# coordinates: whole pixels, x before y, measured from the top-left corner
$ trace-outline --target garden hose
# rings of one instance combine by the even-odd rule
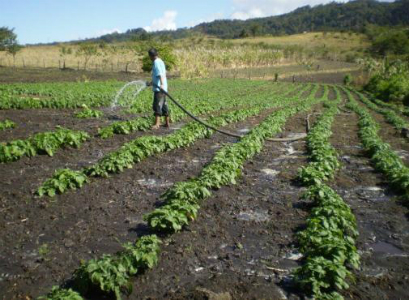
[[[147,84],[147,86],[151,85],[158,89],[163,93],[178,107],[186,114],[190,117],[195,121],[210,129],[220,133],[231,137],[241,138],[245,135],[243,135],[236,134],[222,130],[221,130],[213,126],[208,124],[202,120],[195,116],[187,110],[177,101],[166,91],[160,87],[153,83],[149,84]],[[306,138],[307,134],[303,133],[302,135],[296,137],[288,138],[269,138],[265,139],[268,141],[275,142],[290,142],[300,140]]]

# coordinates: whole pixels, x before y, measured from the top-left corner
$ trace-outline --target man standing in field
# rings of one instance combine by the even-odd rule
[[[166,95],[160,91],[159,87],[167,92],[167,87],[166,68],[163,60],[159,58],[157,50],[153,48],[148,51],[149,56],[153,63],[152,70],[152,82],[154,95],[153,104],[153,109],[155,117],[155,123],[152,129],[158,129],[161,123],[160,119],[162,116],[165,117],[166,122],[165,126],[169,128],[170,124],[169,109],[166,100]]]

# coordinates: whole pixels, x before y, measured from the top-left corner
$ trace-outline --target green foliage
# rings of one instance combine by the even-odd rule
[[[96,289],[103,292],[114,293],[117,300],[121,300],[121,289],[131,293],[133,288],[129,280],[130,276],[135,275],[139,270],[142,271],[146,269],[152,268],[157,264],[161,241],[154,235],[139,238],[134,245],[128,243],[124,245],[124,250],[116,255],[104,255],[100,258],[90,260],[82,265],[74,274],[74,284],[76,288],[82,294],[86,294],[91,290]]]
[[[366,32],[371,40],[372,44],[370,50],[372,54],[380,56],[392,55],[402,55],[409,54],[409,29],[392,27],[393,28],[385,27],[373,26],[367,28]]]
[[[294,105],[275,112],[268,117],[260,124],[251,130],[251,132],[245,135],[238,143],[226,146],[218,151],[211,162],[204,168],[199,176],[186,182],[177,183],[161,196],[165,201],[165,205],[144,216],[144,218],[152,229],[157,231],[170,233],[179,231],[191,221],[196,218],[200,202],[211,195],[211,190],[219,188],[224,185],[235,184],[237,179],[241,173],[241,169],[245,161],[260,152],[264,144],[265,139],[279,132],[285,123],[286,119],[300,111],[306,110],[314,103],[322,100],[310,97],[302,101],[296,101]],[[310,95],[315,95],[318,88],[315,86]]]
[[[344,85],[348,85],[347,86],[352,84],[353,83],[353,79],[351,74],[347,74],[347,76],[346,74],[343,80]]]
[[[359,264],[359,256],[355,244],[355,240],[358,235],[356,220],[349,207],[336,192],[323,183],[333,177],[335,172],[340,166],[336,152],[328,140],[332,134],[331,127],[335,115],[339,112],[337,106],[341,100],[339,90],[335,89],[337,97],[335,101],[330,101],[325,104],[327,108],[317,121],[307,137],[307,144],[311,161],[307,166],[300,169],[299,178],[309,188],[303,197],[312,202],[313,208],[307,220],[306,228],[297,234],[300,250],[304,255],[304,264],[294,271],[294,280],[303,290],[317,299],[344,299],[337,291],[348,288],[347,280],[353,278],[347,267],[351,266],[357,268]]]
[[[0,122],[0,130],[2,130],[11,129],[16,127],[16,124],[13,122],[9,120],[4,120],[6,121]]]
[[[409,128],[409,123],[408,123],[402,118],[395,113],[396,112],[390,109],[391,108],[380,107],[376,104],[367,98],[361,93],[357,93],[359,97],[360,101],[361,101],[371,109],[383,115],[388,123],[392,124],[399,131],[405,128]]]
[[[103,112],[98,110],[90,109],[88,106],[84,105],[83,106],[83,110],[75,114],[75,117],[78,118],[86,119],[89,118],[100,118],[103,116]]]
[[[17,37],[15,33],[14,34],[14,29],[10,29],[7,27],[0,27],[0,51],[5,51],[14,45],[17,44]]]
[[[153,48],[157,49],[159,57],[164,61],[166,68],[167,71],[171,71],[175,66],[177,62],[176,57],[173,53],[173,49],[170,45],[162,44],[154,44],[149,46],[149,48]],[[145,51],[141,53],[142,57],[142,70],[146,72],[151,72],[152,70],[152,65],[153,63],[147,53],[148,49],[144,48]]]
[[[42,296],[37,299],[40,300],[83,300],[83,299],[80,294],[75,291],[71,289],[64,289],[57,286],[53,286],[51,292],[48,293],[47,296]]]
[[[87,69],[87,65],[92,58],[99,55],[99,48],[97,44],[90,43],[86,42],[88,43],[81,43],[80,42],[79,47],[76,53],[76,56],[83,57],[84,61],[84,67],[85,71]]]
[[[74,171],[69,169],[60,169],[55,172],[52,178],[48,179],[37,191],[37,195],[41,197],[45,195],[53,197],[57,194],[61,194],[70,189],[81,188],[87,181],[87,176],[83,173],[78,171]]]
[[[310,154],[311,163],[309,163],[307,167],[302,167],[299,171],[299,178],[303,183],[308,185],[313,184],[319,184],[333,178],[335,171],[340,168],[340,165],[336,151],[329,142],[329,139],[332,134],[331,127],[334,117],[339,112],[336,104],[340,102],[337,101],[330,104],[330,108],[325,111],[319,118],[316,123],[307,136],[307,143]]]
[[[84,104],[90,107],[97,107],[110,105],[116,93],[123,83],[119,82],[97,82],[79,83],[65,82],[63,83],[23,83],[9,84],[0,86],[0,109],[29,109],[50,108],[54,109],[65,108],[81,108]]]
[[[48,154],[49,156],[53,156],[56,150],[62,147],[69,146],[78,148],[83,142],[89,138],[89,136],[86,132],[78,131],[74,131],[57,126],[57,130],[53,132],[49,132],[39,133],[25,140],[17,140],[5,143],[0,143],[0,162],[5,163],[17,160],[24,156],[32,157],[38,154]]]
[[[151,136],[143,136],[123,145],[120,149],[108,154],[96,164],[82,170],[82,173],[91,177],[106,177],[114,173],[119,173],[128,168],[132,168],[134,164],[146,158],[166,151],[170,151],[174,149],[191,145],[198,139],[208,137],[214,132],[195,122],[191,122],[179,130],[165,137]],[[257,115],[263,109],[274,107],[283,106],[297,99],[304,91],[311,87],[308,85],[302,85],[293,98],[281,97],[275,101],[266,101],[266,97],[270,95],[272,91],[270,87],[264,92],[259,91],[259,98],[255,98],[251,95],[247,95],[239,101],[240,98],[236,98],[234,93],[227,91],[232,100],[220,102],[218,97],[214,105],[206,106],[204,102],[193,111],[196,114],[204,113],[210,111],[220,108],[226,109],[228,107],[237,105],[248,102],[249,97],[251,97],[254,108],[248,109],[240,109],[228,112],[216,117],[211,117],[206,121],[211,125],[217,127],[224,126],[231,123],[246,119],[250,116]],[[210,193],[204,188],[202,189],[198,188],[199,193]],[[291,86],[286,92],[291,93],[295,87]],[[52,177],[50,181],[54,181],[59,182],[58,178]],[[216,92],[215,97],[222,94]],[[122,121],[115,124],[124,124]],[[135,121],[145,120],[140,118]],[[150,127],[150,122],[145,125]],[[237,81],[233,86],[237,87]],[[111,130],[116,127],[110,126]],[[317,90],[315,86],[314,93]]]
[[[117,300],[121,300],[121,289],[125,288],[128,292],[132,292],[132,286],[129,281],[129,276],[126,269],[117,258],[110,255],[104,255],[99,259],[93,259],[80,266],[82,267],[75,272],[75,286],[84,294],[93,287],[103,292],[114,293]]]
[[[369,83],[365,87],[366,90],[372,93],[375,97],[383,100],[387,102],[396,102],[401,104],[405,102],[409,103],[409,63],[397,60],[392,62],[385,61],[381,69],[378,70],[370,79]]]
[[[375,169],[383,173],[395,189],[407,196],[409,193],[409,169],[402,160],[391,148],[389,144],[382,141],[378,134],[379,126],[373,119],[369,112],[358,105],[348,90],[345,90],[349,97],[348,108],[356,112],[360,116],[359,125],[360,129],[359,134],[364,148],[369,154],[374,165]]]

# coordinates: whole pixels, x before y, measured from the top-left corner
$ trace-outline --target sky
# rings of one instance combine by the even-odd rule
[[[208,22],[218,19],[244,19],[282,14],[293,10],[301,6],[323,4],[331,2],[333,0],[205,0],[201,1],[183,0],[94,0],[0,0],[0,27],[5,27],[13,28],[18,37],[18,41],[22,44],[60,42],[95,37],[114,32],[124,32],[129,29],[142,27],[149,31],[154,31],[167,29],[172,30],[184,27],[190,27],[203,22]]]

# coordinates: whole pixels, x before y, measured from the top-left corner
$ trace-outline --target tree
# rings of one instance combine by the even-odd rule
[[[141,58],[142,66],[142,70],[146,72],[150,72],[152,69],[152,62],[149,57],[147,53],[149,49],[154,48],[158,50],[159,55],[164,62],[167,70],[169,71],[173,69],[173,68],[176,64],[176,57],[173,53],[173,48],[169,45],[153,43],[147,43],[139,48],[139,54]]]
[[[97,45],[89,43],[81,43],[76,53],[76,56],[82,56],[84,59],[84,70],[88,69],[87,68],[87,66],[92,57],[100,55],[99,54],[99,49]]]
[[[72,54],[72,49],[69,47],[61,46],[60,51],[59,49],[60,56],[63,61],[63,69],[66,69],[66,58],[67,56]]]
[[[249,37],[249,34],[246,29],[243,29],[240,34],[239,37],[241,38],[245,38]]]
[[[17,37],[15,33],[14,32],[13,33],[14,29],[10,29],[7,27],[0,27],[0,51],[7,51],[7,48],[15,44],[17,44]]]
[[[13,56],[13,64],[15,68],[15,62],[17,53],[23,48],[22,46],[16,43],[12,44],[7,47],[7,53]]]
[[[251,26],[250,29],[251,33],[253,36],[254,37],[259,34],[260,30],[261,30],[261,26],[259,24],[255,24]]]

